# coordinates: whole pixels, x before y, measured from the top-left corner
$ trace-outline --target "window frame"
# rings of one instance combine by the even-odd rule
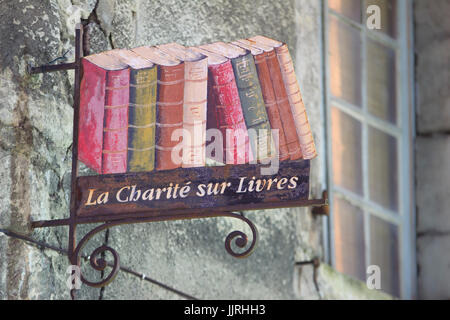
[[[414,299],[417,295],[416,233],[415,216],[414,159],[415,124],[414,77],[413,26],[413,1],[403,0],[397,0],[397,40],[381,32],[367,29],[365,25],[364,4],[361,8],[362,20],[358,23],[333,10],[328,8],[328,0],[322,0],[323,61],[324,101],[325,128],[327,159],[326,174],[329,194],[330,216],[324,220],[324,253],[328,263],[336,268],[334,240],[333,200],[335,193],[364,210],[365,266],[370,265],[370,227],[369,216],[379,217],[385,221],[394,223],[398,226],[399,242],[399,281],[400,297],[406,299]],[[331,15],[360,31],[362,46],[361,58],[362,102],[361,108],[332,96],[330,87],[329,44],[329,25],[328,20]],[[333,178],[331,135],[331,110],[333,106],[359,120],[362,127],[362,168],[364,197],[333,184]],[[398,213],[385,208],[369,199],[368,166],[368,125],[394,136],[397,142],[398,196]],[[372,39],[396,51],[396,87],[397,125],[391,124],[369,113],[367,99],[367,66],[366,51],[368,39]]]

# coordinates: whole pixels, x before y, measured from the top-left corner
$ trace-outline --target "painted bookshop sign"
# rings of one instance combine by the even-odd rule
[[[224,208],[244,204],[256,204],[264,202],[276,202],[308,198],[309,188],[309,161],[283,163],[275,175],[260,175],[259,165],[238,165],[234,166],[179,169],[173,170],[170,175],[170,180],[167,180],[168,174],[162,171],[158,172],[121,175],[110,175],[83,177],[78,177],[78,187],[79,193],[77,214],[81,216],[106,213],[145,212],[154,210],[187,209],[203,209],[220,207]]]
[[[274,203],[308,198],[309,184],[309,160],[316,156],[315,146],[288,49],[285,44],[262,36],[227,43],[221,42],[188,48],[174,43],[151,47],[145,46],[128,50],[118,49],[87,56],[82,59],[83,76],[80,85],[80,107],[78,149],[78,159],[99,174],[77,178],[76,214],[80,216],[133,213],[167,210],[225,208],[238,210],[239,205]],[[206,167],[207,158],[223,165]],[[273,170],[268,173],[264,171],[268,166]]]
[[[246,210],[272,209],[302,206],[327,206],[327,199],[308,199],[310,162],[316,155],[314,142],[289,52],[286,44],[261,36],[238,40],[230,43],[219,42],[187,48],[175,43],[153,46],[144,46],[130,50],[116,49],[83,57],[83,28],[79,23],[76,28],[75,63],[29,67],[30,74],[75,69],[70,218],[31,222],[33,229],[69,225],[68,256],[71,264],[79,269],[82,251],[93,236],[107,229],[124,224],[189,219],[227,217],[241,220],[251,229],[251,239],[242,231],[232,231],[225,237],[225,250],[235,258],[244,258],[253,252],[258,238],[258,232],[252,221],[238,212]],[[90,266],[103,273],[100,281],[91,282],[80,273],[80,280],[91,287],[103,287],[111,281],[120,269],[120,255],[111,247],[102,245],[90,253]],[[77,224],[98,224],[77,241]],[[79,176],[79,161],[96,172],[88,176]],[[107,262],[102,255],[110,252],[113,262]],[[75,298],[75,288],[71,287],[71,297]]]

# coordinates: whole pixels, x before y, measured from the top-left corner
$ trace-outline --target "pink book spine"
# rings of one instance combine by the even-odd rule
[[[129,94],[129,69],[115,71],[108,71],[106,81],[105,112],[103,134],[103,148],[102,173],[124,173],[127,169],[127,146]]]
[[[253,160],[253,155],[249,145],[249,141],[247,129],[244,119],[237,86],[235,80],[232,66],[230,60],[221,64],[209,66],[212,88],[212,93],[214,96],[215,104],[214,108],[217,127],[222,133],[224,140],[224,155],[226,164],[243,164]]]
[[[85,59],[82,60],[83,75],[80,88],[80,102],[79,125],[78,148],[78,159],[86,165],[100,174],[102,170],[103,131],[105,92],[105,87],[106,71]]]

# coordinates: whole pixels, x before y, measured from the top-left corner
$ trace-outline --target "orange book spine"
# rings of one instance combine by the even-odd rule
[[[276,147],[278,151],[280,161],[290,160],[289,152],[283,127],[281,119],[278,105],[276,99],[275,94],[270,76],[270,74],[266,59],[266,54],[262,53],[255,56],[255,62],[262,92],[265,105],[271,126],[272,129],[278,130],[278,144]]]
[[[297,133],[293,116],[289,103],[280,68],[275,51],[273,50],[266,53],[266,59],[268,66],[277,104],[279,109],[280,116],[284,130],[287,145],[290,157],[290,160],[297,160],[302,158],[302,151],[300,147],[299,138]]]

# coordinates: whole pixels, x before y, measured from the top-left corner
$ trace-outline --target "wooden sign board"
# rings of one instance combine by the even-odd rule
[[[173,170],[77,177],[77,205],[76,212],[77,216],[92,216],[147,212],[157,212],[181,209],[194,209],[199,212],[203,209],[214,208],[214,210],[237,211],[263,204],[282,205],[283,202],[308,199],[309,191],[309,178],[310,164],[309,160],[281,162],[277,173],[272,175],[261,175],[261,165],[234,165],[211,167],[189,168],[182,168]]]

